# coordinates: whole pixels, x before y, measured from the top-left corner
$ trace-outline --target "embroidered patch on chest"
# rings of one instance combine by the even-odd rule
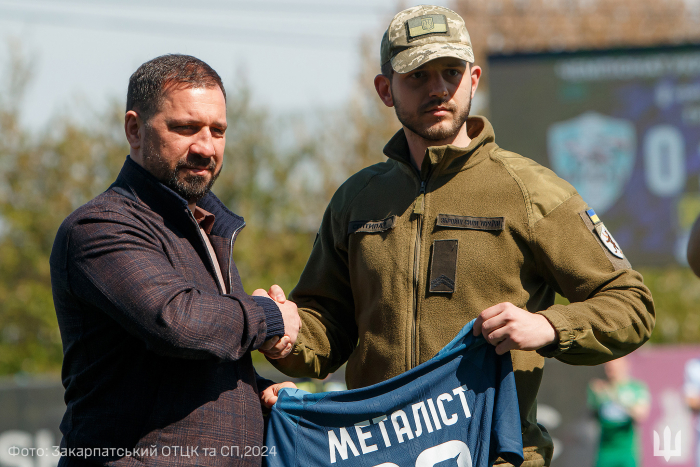
[[[437,217],[436,225],[440,227],[490,231],[499,231],[504,230],[505,222],[504,217],[482,217],[462,216],[443,214],[439,214]]]
[[[387,231],[393,228],[396,220],[396,216],[392,216],[382,220],[367,220],[351,221],[348,226],[348,234],[358,233],[362,232],[367,233],[375,233]]]

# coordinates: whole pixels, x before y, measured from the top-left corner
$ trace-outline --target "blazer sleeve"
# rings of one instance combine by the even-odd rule
[[[103,211],[83,218],[68,226],[65,235],[65,272],[70,293],[84,304],[110,316],[128,332],[143,341],[150,350],[160,355],[193,359],[215,358],[225,360],[237,360],[250,350],[258,348],[268,337],[264,309],[245,293],[221,295],[199,290],[172,266],[157,236],[136,219],[120,213]]]

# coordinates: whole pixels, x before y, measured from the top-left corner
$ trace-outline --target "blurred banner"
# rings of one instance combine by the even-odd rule
[[[54,447],[60,444],[61,434],[58,428],[66,408],[63,399],[64,390],[59,379],[47,379],[28,377],[8,377],[0,379],[0,467],[53,467],[58,465],[59,457]]]
[[[526,55],[497,55],[489,57],[487,78],[489,83],[490,117],[496,131],[496,142],[502,147],[530,158],[550,168],[573,185],[604,222],[635,266],[686,264],[685,254],[689,229],[700,210],[700,45],[645,49],[634,49]]]
[[[642,452],[642,466],[647,467],[693,467],[695,450],[698,442],[695,429],[698,421],[686,405],[683,388],[685,365],[690,359],[700,357],[700,346],[645,346],[628,356],[631,378],[645,382],[651,394],[651,409],[647,420],[637,428]],[[545,375],[538,397],[538,421],[547,427],[555,443],[555,459],[552,465],[559,467],[593,467],[595,463],[599,433],[598,423],[586,404],[588,383],[595,378],[606,378],[602,366],[572,366],[548,359],[545,366]]]
[[[700,346],[671,346],[667,347],[644,347],[629,356],[632,378],[640,380],[646,383],[652,395],[651,413],[641,428],[641,442],[645,467],[659,467],[663,466],[686,467],[695,466],[695,454],[698,441],[695,429],[698,422],[686,405],[684,391],[684,371],[686,363],[691,359],[700,357]]]

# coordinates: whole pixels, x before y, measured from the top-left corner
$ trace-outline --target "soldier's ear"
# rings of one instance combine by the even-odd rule
[[[375,76],[374,81],[375,88],[380,98],[384,104],[388,107],[394,107],[392,92],[391,94],[391,83],[390,79],[382,74],[378,74],[380,75]]]
[[[471,89],[472,87],[471,97],[473,98],[477,89],[482,70],[478,65],[469,64],[469,69],[471,81]]]

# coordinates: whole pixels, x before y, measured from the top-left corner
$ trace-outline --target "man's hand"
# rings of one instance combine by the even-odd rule
[[[294,383],[290,382],[284,382],[271,385],[260,393],[261,405],[265,408],[270,409],[276,402],[278,398],[279,390],[283,388],[292,388],[296,389],[297,387]]]
[[[284,292],[281,287],[277,285],[272,285],[267,293],[262,289],[255,290],[252,295],[269,297],[275,301],[283,317],[285,329],[285,335],[280,339],[275,337],[265,342],[258,350],[269,358],[274,359],[278,359],[283,358],[290,354],[297,339],[298,334],[301,328],[301,320],[299,316],[296,304],[287,300]]]
[[[510,350],[536,350],[558,341],[558,335],[552,325],[544,316],[526,311],[506,302],[486,309],[478,316],[473,326],[473,332],[475,336],[482,334],[487,341],[496,347],[497,354],[501,355]]]

